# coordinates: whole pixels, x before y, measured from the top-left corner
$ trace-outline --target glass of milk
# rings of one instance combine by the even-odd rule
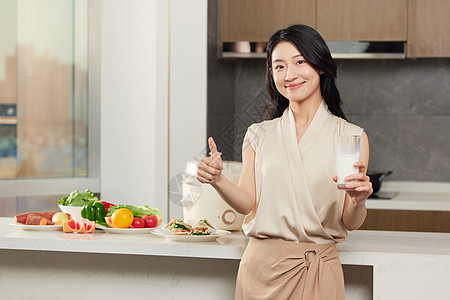
[[[359,172],[359,168],[352,165],[360,160],[360,136],[338,135],[337,154],[337,184],[339,189],[345,189],[345,185],[355,181],[345,181],[344,179],[346,176],[354,174]]]

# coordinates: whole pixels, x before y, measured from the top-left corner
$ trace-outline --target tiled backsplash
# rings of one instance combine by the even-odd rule
[[[369,137],[371,153],[369,167],[378,170],[393,170],[393,174],[385,179],[399,181],[425,181],[450,182],[450,58],[435,59],[373,60],[338,60],[338,87],[345,104],[344,111],[350,121],[364,128]],[[217,27],[214,7],[209,7],[208,76],[208,136],[213,136],[224,159],[240,161],[242,140],[249,124],[260,121],[259,112],[269,100],[264,84],[265,68],[263,59],[244,59],[224,60],[217,59]]]

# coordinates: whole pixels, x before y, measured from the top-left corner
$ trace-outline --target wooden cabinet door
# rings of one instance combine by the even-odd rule
[[[353,41],[406,41],[407,35],[407,0],[317,0],[317,29],[321,33],[325,40],[334,41],[350,40]]]
[[[450,1],[446,0],[409,0],[408,32],[407,53],[407,57],[450,57]]]
[[[266,42],[276,30],[289,25],[300,23],[315,27],[316,23],[316,0],[220,0],[219,7],[220,23],[221,41],[229,42],[240,41]]]

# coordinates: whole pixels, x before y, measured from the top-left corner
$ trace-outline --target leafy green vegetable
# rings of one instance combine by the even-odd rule
[[[141,218],[145,215],[156,215],[160,221],[162,218],[161,212],[158,208],[154,208],[147,206],[149,205],[140,206],[136,206],[119,204],[119,205],[109,207],[106,217],[110,217],[116,209],[122,208],[126,208],[130,210],[133,214],[134,217],[138,217]]]
[[[87,204],[92,203],[99,200],[89,189],[86,189],[83,193],[79,193],[77,189],[69,194],[69,195],[64,197],[59,200],[58,199],[58,204],[62,205],[69,206],[81,207]]]
[[[105,221],[96,220],[95,223],[106,227],[111,228]]]

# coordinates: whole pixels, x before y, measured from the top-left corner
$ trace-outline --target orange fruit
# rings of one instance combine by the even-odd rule
[[[132,213],[129,209],[123,208],[121,208],[114,211],[111,217],[111,221],[112,225],[116,228],[129,228],[132,223],[134,219],[134,217]]]

